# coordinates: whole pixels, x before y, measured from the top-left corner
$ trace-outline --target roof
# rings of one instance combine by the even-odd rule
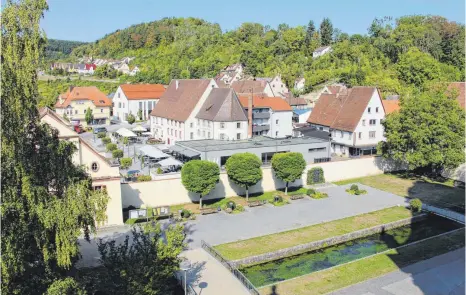
[[[307,105],[307,103],[305,99],[300,97],[289,97],[285,98],[285,100],[290,106]]]
[[[146,145],[139,149],[139,152],[146,156],[153,158],[168,158],[169,156],[169,155],[161,151],[155,147],[154,146]]]
[[[308,144],[306,145],[320,143],[329,141],[319,138],[310,137],[288,138],[273,138],[258,136],[251,139],[243,140],[235,140],[231,141],[211,139],[201,140],[176,141],[175,146],[179,149],[190,149],[199,152],[230,150],[250,150],[255,148],[272,147],[277,147],[284,146],[286,148],[291,145]]]
[[[208,79],[180,79],[176,80],[172,80],[160,100],[152,111],[150,116],[155,116],[183,122],[187,120],[196,105],[208,87],[212,80]]]
[[[302,135],[306,137],[310,137],[319,138],[325,140],[329,140],[331,137],[331,133],[329,132],[324,131],[316,129],[315,127],[307,126],[302,126],[304,127],[295,128],[294,131],[299,131]]]
[[[92,101],[95,106],[112,106],[111,100],[102,92],[98,88],[94,86],[90,86],[88,87],[70,87],[66,93],[60,95],[64,100],[62,104],[60,104],[60,99],[58,99],[55,105],[56,108],[64,108],[70,105],[71,102],[77,100],[88,100]]]
[[[338,93],[342,90],[346,88],[345,86],[341,85],[329,85],[331,86],[326,86],[326,87],[330,93],[330,94],[334,94]]]
[[[465,82],[453,82],[448,86],[448,90],[451,91],[454,89],[455,90],[458,92],[457,100],[460,105],[464,110],[465,108]]]
[[[399,100],[399,97],[401,96],[397,95],[389,95],[384,99],[389,100]]]
[[[52,110],[48,107],[41,107],[39,110],[39,119],[42,119],[45,115],[49,115],[54,119],[63,125],[71,129],[72,124],[57,114]]]
[[[322,46],[324,47],[320,47],[314,50],[314,53],[319,52],[321,52],[329,48],[331,48],[331,46]]]
[[[330,94],[322,94],[317,102],[310,115],[308,121],[310,123],[327,126],[331,128],[347,131],[354,131],[374,92],[378,88],[372,87],[355,86],[344,93]]]
[[[399,100],[382,100],[382,103],[386,114],[389,114],[399,110],[400,109]]]
[[[163,95],[165,91],[165,87],[161,84],[121,84],[120,87],[128,100],[132,100],[155,99],[159,99]]]
[[[270,108],[275,111],[292,111],[292,109],[290,105],[283,99],[279,97],[264,97],[254,96],[253,99],[253,108]],[[247,108],[248,106],[249,97],[245,96],[240,96],[239,99],[243,108]]]
[[[231,88],[232,88],[239,94],[246,94],[246,93],[250,94],[252,89],[254,94],[263,93],[266,87],[268,82],[264,80],[242,80],[240,81],[235,81],[231,84]]]
[[[243,108],[236,94],[233,89],[227,88],[214,88],[211,92],[207,98],[203,105],[199,111],[196,117],[197,118],[205,120],[226,122],[231,121],[247,121],[247,117]]]
[[[137,135],[132,131],[126,128],[120,128],[116,131],[114,131],[118,134],[123,137],[136,137]]]
[[[312,108],[307,108],[305,109],[293,109],[293,113],[298,114],[296,115],[301,115],[306,113],[312,111]]]

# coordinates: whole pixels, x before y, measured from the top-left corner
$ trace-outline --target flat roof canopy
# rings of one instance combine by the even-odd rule
[[[138,151],[142,154],[149,157],[154,158],[160,159],[163,158],[168,158],[169,156],[169,155],[164,153],[158,149],[154,147],[150,146],[144,146]]]
[[[189,158],[192,158],[200,155],[200,153],[193,151],[182,146],[174,145],[175,146],[171,146],[169,149],[170,152],[175,152]]]
[[[136,132],[144,132],[148,130],[140,125],[137,126],[132,129],[132,130]]]
[[[116,133],[123,137],[137,137],[137,135],[133,132],[130,130],[126,128],[121,128],[117,130]]]
[[[167,159],[162,160],[158,162],[162,167],[175,166],[182,166],[182,162],[179,161],[175,159],[171,158],[167,158]]]

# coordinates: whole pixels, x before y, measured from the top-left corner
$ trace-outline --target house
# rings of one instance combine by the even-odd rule
[[[136,65],[130,72],[129,74],[130,76],[134,76],[141,71],[140,70]]]
[[[251,95],[247,96],[240,96],[240,101],[243,107],[247,112],[252,104],[252,113],[250,119],[252,119],[252,136],[257,136],[261,135],[276,138],[281,138],[293,135],[292,134],[292,121],[293,111],[289,104],[283,99],[279,97],[254,96],[251,100]]]
[[[465,82],[453,82],[449,84],[447,88],[447,94],[452,94],[456,96],[456,100],[457,100],[461,108],[465,109]]]
[[[179,140],[191,140],[208,138],[209,133],[204,134],[199,131],[203,124],[213,124],[202,121],[196,117],[213,89],[218,87],[216,83],[213,79],[179,79],[171,81],[168,87],[151,113],[151,133],[157,138],[164,140],[167,145],[172,145]]]
[[[332,51],[332,50],[331,46],[322,46],[324,47],[320,47],[315,50],[314,49],[313,56],[311,57],[316,58],[322,56]]]
[[[95,190],[106,189],[109,199],[107,206],[107,222],[102,226],[123,225],[121,190],[119,165],[110,163],[107,159],[96,151],[93,147],[80,137],[77,133],[72,130],[72,124],[61,117],[45,106],[39,110],[41,123],[46,123],[58,130],[58,135],[60,139],[75,143],[76,149],[72,159],[74,164],[83,167],[90,175],[92,179],[92,185]]]
[[[289,90],[285,84],[282,80],[280,75],[276,75],[275,77],[271,78],[257,78],[254,80],[261,81],[267,81],[270,85],[275,96],[279,96],[283,98],[285,98],[289,92]]]
[[[231,88],[235,90],[235,91],[239,96],[244,95],[250,95],[251,93],[254,95],[259,95],[263,96],[274,97],[275,96],[271,86],[268,81],[262,80],[243,80],[239,81],[235,81],[231,84]]]
[[[312,111],[312,108],[297,109],[293,108],[293,113],[292,120],[294,124],[301,124],[306,123]]]
[[[298,91],[304,91],[305,89],[305,78],[301,77],[299,78],[297,78],[294,83],[294,89]]]
[[[243,77],[243,73],[244,69],[243,65],[238,63],[239,64],[235,64],[225,67],[215,78],[216,83],[221,87],[220,85],[224,85],[228,86],[232,84],[234,81],[238,81],[242,79]]]
[[[305,99],[300,97],[294,97],[290,92],[286,99],[284,100],[294,109],[307,109],[308,107],[308,105]]]
[[[352,156],[356,156],[372,154],[376,153],[377,144],[384,139],[383,130],[381,123],[385,116],[385,111],[379,90],[374,87],[366,87],[359,86],[349,89],[343,89],[339,92],[334,94],[323,93],[318,100],[309,117],[308,122],[310,126],[324,131],[331,132],[333,140],[332,145],[332,153],[339,155]]]
[[[126,121],[129,114],[135,115],[136,120],[149,120],[151,111],[159,101],[159,100],[165,92],[165,87],[161,84],[121,84],[118,88],[113,97],[113,115],[117,117],[121,121]]]
[[[94,64],[85,64],[85,69],[87,72],[85,73],[92,75],[93,75],[96,68],[96,65]]]
[[[109,124],[109,122],[112,104],[111,100],[95,86],[85,87],[76,87],[70,86],[66,93],[60,94],[55,105],[55,112],[62,117],[66,117],[74,124],[82,124],[83,126],[87,126],[85,115],[88,108],[92,109],[93,119],[91,125],[105,124]]]
[[[385,112],[386,115],[390,114],[394,112],[399,111],[400,107],[400,105],[399,100],[382,100],[383,105]]]

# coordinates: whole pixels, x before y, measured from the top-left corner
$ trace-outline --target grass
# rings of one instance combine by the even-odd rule
[[[382,253],[368,258],[353,262],[333,268],[276,284],[276,294],[285,295],[298,295],[323,294],[357,283],[376,277],[380,276],[417,262],[424,260],[464,247],[465,233],[463,229],[449,234],[434,238],[412,245]],[[261,294],[270,294],[271,286],[259,289]]]
[[[249,239],[235,242],[218,245],[213,247],[218,251],[227,259],[234,260],[265,253],[302,244],[348,233],[386,223],[411,217],[412,213],[407,209],[403,207],[392,207],[386,209],[333,221],[269,235]]]
[[[415,175],[402,173],[398,173],[396,174],[383,174],[372,176],[352,179],[336,182],[335,184],[340,185],[358,183],[373,187],[377,189],[389,192],[403,197],[418,198],[423,202],[436,206],[447,208],[460,212],[464,212],[465,202],[465,190],[461,188],[453,187],[453,181],[451,180],[439,181]]]

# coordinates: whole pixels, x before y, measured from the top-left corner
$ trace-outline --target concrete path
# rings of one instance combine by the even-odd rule
[[[381,277],[372,279],[349,287],[332,293],[332,295],[435,295],[465,295],[465,248],[462,248],[409,266]]]
[[[192,269],[187,272],[187,282],[193,288],[197,295],[216,295],[220,294],[229,295],[245,295],[249,294],[248,290],[219,262],[205,251],[201,248],[188,251],[182,254],[191,262]]]

